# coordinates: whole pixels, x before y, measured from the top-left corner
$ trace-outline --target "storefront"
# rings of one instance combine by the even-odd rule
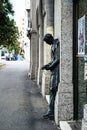
[[[84,104],[87,104],[87,0],[74,0],[73,8],[74,26],[73,24],[74,29],[73,42],[74,43],[73,46],[73,51],[74,49],[73,56],[73,70],[74,74],[73,72],[74,89],[74,119],[82,119],[83,115],[83,108]]]

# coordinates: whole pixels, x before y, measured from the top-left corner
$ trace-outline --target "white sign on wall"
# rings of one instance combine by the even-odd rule
[[[79,19],[78,20],[78,54],[85,54],[85,16],[84,16]]]
[[[84,63],[84,80],[87,80],[87,63]]]

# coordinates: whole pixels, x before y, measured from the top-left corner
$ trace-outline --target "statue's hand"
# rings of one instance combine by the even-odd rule
[[[44,65],[44,67],[43,65],[41,69],[44,70],[44,69],[49,70],[49,65]]]
[[[43,70],[46,68],[46,65],[45,65],[40,68]]]
[[[49,66],[47,65],[45,69],[48,70],[49,70]]]

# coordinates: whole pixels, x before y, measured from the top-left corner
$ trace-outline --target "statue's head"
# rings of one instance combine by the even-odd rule
[[[53,44],[53,36],[52,35],[48,33],[48,35],[47,33],[44,37],[43,40],[44,41],[48,44],[50,45]]]

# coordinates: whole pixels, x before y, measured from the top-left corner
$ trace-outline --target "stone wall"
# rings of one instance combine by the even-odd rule
[[[72,0],[55,0],[55,32],[55,36],[59,38],[60,44],[60,82],[58,88],[58,90],[55,103],[55,120],[58,125],[59,123],[59,121],[62,120],[69,120],[73,119],[73,92],[72,75],[72,62],[73,60],[72,55],[73,51],[72,47],[73,43],[73,25],[73,4]],[[56,11],[57,9],[57,13]],[[58,24],[58,28],[57,26]]]
[[[36,71],[37,65],[37,33],[36,22],[36,0],[34,1],[31,0],[31,18],[32,26],[31,37],[30,42],[31,40],[30,45],[31,43],[30,47],[31,45],[30,50],[30,54],[31,52],[30,57],[31,55],[30,60],[30,77],[32,80],[36,80],[36,75],[37,71],[36,73],[37,69]],[[33,8],[34,6],[35,8]]]

